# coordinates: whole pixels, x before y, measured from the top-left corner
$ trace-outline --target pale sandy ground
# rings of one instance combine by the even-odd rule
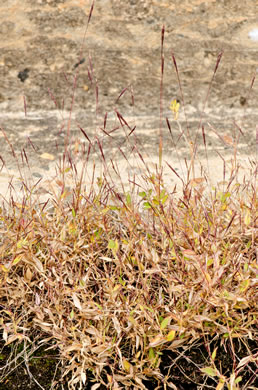
[[[137,125],[135,132],[137,139],[131,138],[128,142],[123,129],[119,129],[113,141],[109,143],[109,137],[103,136],[103,148],[106,161],[106,166],[102,161],[100,152],[91,155],[87,164],[79,157],[79,153],[73,153],[73,162],[76,162],[78,177],[83,173],[83,186],[87,192],[91,190],[92,176],[94,171],[94,182],[96,187],[97,178],[106,175],[109,179],[110,186],[120,192],[132,190],[133,183],[136,183],[135,190],[142,191],[152,187],[147,179],[148,173],[156,173],[159,165],[158,148],[159,128],[153,128],[152,125],[157,117],[146,117],[128,118],[131,125]],[[20,172],[9,148],[5,149],[4,160],[9,162],[0,171],[0,197],[7,206],[11,197],[20,202],[24,196],[30,196],[33,202],[43,203],[59,194],[62,189],[62,185],[58,168],[63,148],[56,154],[53,146],[57,136],[47,138],[44,130],[31,121],[29,126],[22,122],[25,113],[10,113],[7,119],[8,124],[18,118],[21,131],[8,134],[14,144],[15,152],[20,155],[21,146],[27,138],[40,134],[36,145],[41,147],[40,152],[33,155],[27,150],[28,157],[30,162],[30,169],[24,167],[20,160],[21,168]],[[204,187],[208,192],[213,186],[219,186],[220,190],[226,189],[227,183],[230,179],[232,170],[235,166],[234,148],[225,146],[222,142],[218,142],[216,135],[207,130],[207,157],[202,144],[198,145],[199,151],[195,160],[194,169],[191,173],[191,186],[197,189]],[[175,192],[176,196],[180,197],[182,193],[182,182],[187,183],[187,168],[191,163],[187,142],[181,142],[177,149],[173,148],[169,138],[165,137],[163,146],[162,173],[165,188],[170,192]],[[238,145],[237,161],[238,169],[234,181],[241,184],[245,181],[251,181],[256,186],[257,174],[257,146],[256,135],[257,129],[253,128]],[[71,171],[65,174],[65,187],[70,195],[75,187],[74,176]],[[86,139],[80,132],[80,136],[76,135],[70,135],[74,151],[76,143],[79,151]],[[193,117],[191,127],[195,127],[195,109],[188,107],[189,123]],[[222,113],[209,113],[209,109],[207,109],[211,122],[219,119]],[[145,166],[137,153],[132,151],[133,141],[144,159]],[[34,113],[31,117],[48,119],[47,113]],[[90,139],[94,141],[94,132],[98,127],[88,131]],[[125,155],[126,159],[118,152],[118,140]],[[171,125],[175,134],[179,124],[174,121]],[[221,135],[230,138],[230,134],[224,130]],[[66,124],[69,117],[68,111],[63,118]],[[22,184],[24,182],[32,192],[27,191]],[[1,142],[7,142],[2,135]],[[225,124],[225,129],[229,128],[229,124]],[[168,129],[164,126],[164,135]],[[183,158],[188,155],[186,162]],[[174,169],[174,173],[170,167]]]
[[[115,164],[115,168],[119,174],[116,173],[110,161],[107,161],[106,167],[100,160],[94,161],[90,161],[85,165],[84,161],[77,158],[76,166],[79,178],[83,171],[83,185],[87,193],[91,188],[93,170],[95,178],[95,189],[97,178],[104,175],[109,178],[110,186],[119,192],[123,192],[122,186],[125,191],[129,191],[133,187],[133,183],[136,183],[136,189],[142,191],[152,187],[146,178],[147,171],[146,166],[149,168],[149,172],[156,173],[159,162],[158,154],[150,156],[143,152],[143,157],[146,165],[144,165],[139,157],[132,154],[128,156],[128,162],[117,153],[113,153],[112,160]],[[222,159],[214,156],[200,159],[198,157],[195,162],[194,169],[195,180],[191,180],[191,187],[198,189],[203,186],[207,192],[212,186],[216,186],[221,190],[225,190],[231,176],[232,167],[234,167],[234,156],[228,154],[225,158],[225,178],[224,175],[224,163]],[[28,194],[22,185],[24,178],[29,188],[31,188],[38,182],[39,178],[32,176],[28,170],[21,169],[23,177],[22,181],[18,170],[13,168],[8,170],[3,169],[0,175],[0,195],[3,202],[7,205],[10,200],[10,193],[14,200],[21,202],[24,195]],[[175,195],[180,197],[182,193],[182,182],[170,168],[169,164],[186,184],[187,180],[187,170],[185,161],[177,158],[174,153],[163,153],[163,159],[162,166],[164,186],[170,192],[175,191]],[[37,203],[43,203],[61,192],[61,187],[60,176],[57,174],[58,170],[58,161],[49,162],[49,170],[45,171],[38,169],[41,173],[42,177],[40,181],[32,192],[31,199]],[[237,157],[237,163],[239,168],[237,174],[234,178],[235,182],[242,184],[246,181],[251,181],[255,186],[257,183],[257,161],[256,156],[251,156],[243,155]],[[71,171],[65,174],[65,186],[68,192],[67,200],[70,198],[71,192],[75,186],[74,176]],[[186,163],[190,165],[191,161],[189,159]]]

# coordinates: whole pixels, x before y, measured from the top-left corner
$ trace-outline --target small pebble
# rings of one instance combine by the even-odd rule
[[[30,69],[26,68],[24,70],[19,72],[17,77],[19,78],[21,82],[24,82],[29,76],[29,70]]]
[[[35,171],[32,175],[35,177],[42,178],[43,177],[40,173],[36,172]]]

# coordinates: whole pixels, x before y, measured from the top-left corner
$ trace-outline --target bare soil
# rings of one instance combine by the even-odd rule
[[[55,381],[57,390],[69,390],[67,383],[69,379],[61,380],[61,366],[58,362],[58,351],[47,351],[42,347],[32,354],[27,364],[23,364],[22,359],[15,361],[18,368],[8,375],[0,386],[0,390],[27,390],[25,389],[36,390],[42,388],[46,390],[51,390],[51,386]],[[178,390],[196,390],[201,388],[198,384],[203,382],[203,376],[199,369],[196,369],[196,365],[205,364],[209,358],[207,350],[205,346],[205,340],[199,340],[187,349],[179,348],[175,351],[167,350],[161,357],[160,370],[163,375],[171,380]],[[220,369],[223,374],[227,376],[233,371],[233,360],[231,355],[225,351],[225,347],[230,350],[229,342],[222,345],[220,341],[215,338],[211,343],[212,348],[218,348],[217,353],[217,358],[220,362]],[[234,347],[238,352],[237,354],[239,359],[245,357],[250,348],[254,355],[257,348],[257,343],[249,339],[247,343],[236,341]],[[249,390],[248,383],[253,381],[255,377],[255,363],[251,363],[248,368],[243,372],[241,384]],[[160,389],[164,388],[163,384],[159,381],[155,379],[143,380],[145,388],[149,390]],[[83,390],[90,390],[94,383],[93,379],[90,372],[87,372],[88,380]],[[11,350],[10,346],[2,348],[1,356],[7,359]],[[209,378],[206,382],[207,388],[215,388],[216,380]],[[5,360],[0,361],[0,367],[5,364]],[[99,390],[105,390],[105,386],[101,385]],[[250,385],[250,389],[255,388]],[[21,351],[23,346],[20,346]]]

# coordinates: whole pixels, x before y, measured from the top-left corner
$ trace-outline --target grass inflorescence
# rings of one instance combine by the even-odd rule
[[[134,140],[133,148],[126,135],[127,147],[136,155],[146,168],[142,174],[140,184],[134,176],[127,187],[113,159],[107,161],[101,140],[96,136],[91,141],[84,129],[80,129],[88,142],[88,149],[83,151],[85,158],[84,172],[91,158],[91,152],[98,150],[103,166],[102,174],[96,175],[93,167],[92,180],[84,187],[83,175],[77,171],[75,158],[69,143],[71,115],[68,120],[64,154],[58,167],[57,188],[51,201],[42,204],[36,202],[31,195],[34,189],[29,189],[26,183],[22,203],[12,199],[1,208],[0,320],[1,332],[5,344],[0,355],[0,379],[4,384],[12,370],[23,363],[38,388],[45,388],[31,372],[39,349],[45,347],[46,359],[59,365],[61,379],[54,378],[48,388],[87,389],[107,388],[112,389],[176,388],[255,389],[257,353],[255,342],[257,335],[257,191],[256,183],[257,162],[250,160],[250,174],[238,181],[237,144],[234,139],[234,155],[230,177],[220,186],[212,186],[204,170],[201,178],[195,175],[195,161],[197,157],[197,138],[179,128],[189,147],[189,160],[186,177],[182,178],[170,163],[171,174],[178,178],[180,190],[168,189],[162,175],[162,97],[164,62],[163,48],[164,27],[162,33],[159,164],[154,171],[149,168],[137,144],[134,131],[120,113],[116,112],[121,128],[128,127]],[[204,129],[201,119],[199,128],[208,160]],[[173,101],[174,120],[178,122],[178,103]],[[73,187],[67,190],[66,181],[69,175],[73,177]],[[5,351],[11,346],[16,346],[6,360]],[[172,59],[180,82],[174,53]],[[214,77],[221,58],[220,53],[214,72]],[[89,77],[93,80],[93,70],[89,67]],[[94,5],[94,1],[90,11],[89,24]],[[96,84],[96,104],[99,98]],[[126,154],[118,147],[128,163]],[[110,138],[104,125],[104,134]],[[168,118],[168,131],[172,132]]]

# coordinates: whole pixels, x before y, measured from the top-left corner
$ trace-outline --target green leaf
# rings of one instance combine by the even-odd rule
[[[94,302],[97,307],[101,310],[103,310],[101,305],[97,304],[99,303]]]
[[[132,195],[128,194],[126,196],[126,203],[128,206],[131,205],[132,201],[131,200],[131,196]]]
[[[80,280],[79,282],[81,287],[85,287],[86,284],[84,280]]]
[[[248,288],[250,284],[250,279],[246,279],[248,280],[243,280],[240,284],[240,292],[245,292]]]
[[[248,241],[247,245],[246,243],[246,247],[248,250],[251,246],[252,242],[251,240],[249,241]]]
[[[212,360],[214,361],[216,357],[217,349],[218,348],[215,348],[212,354]]]
[[[72,214],[75,219],[76,213],[74,209],[73,207],[72,210]]]
[[[161,201],[163,205],[165,203],[168,198],[168,195],[167,195],[163,197],[162,197]]]
[[[228,192],[223,194],[222,192],[221,197],[221,202],[224,203],[225,203],[226,199],[231,196],[231,193]]]
[[[29,242],[25,239],[22,239],[18,241],[17,244],[17,248],[20,249],[27,245],[28,243]]]
[[[119,283],[123,286],[127,285],[126,284],[126,282],[121,278],[123,277],[119,276]]]
[[[118,251],[119,245],[117,240],[113,241],[115,240],[109,240],[108,245],[108,249],[111,249],[113,253],[116,253]]]
[[[167,317],[162,321],[160,326],[161,330],[165,329],[169,323],[171,319],[171,317]]]
[[[201,371],[207,375],[212,377],[217,376],[217,373],[215,369],[211,367],[204,367],[206,368],[202,368]]]
[[[102,229],[101,228],[97,230],[94,232],[95,237],[98,238],[99,238],[102,232]]]
[[[14,260],[13,263],[13,265],[14,265],[18,264],[22,258],[22,255],[17,256]]]
[[[146,197],[146,192],[143,191],[139,193],[139,196],[144,197]]]
[[[149,350],[149,360],[151,360],[155,359],[155,353],[153,348],[151,347]]]
[[[118,210],[119,212],[120,208],[116,206],[109,206],[109,209],[112,210]]]
[[[143,207],[144,205],[144,209],[150,209],[151,208],[151,204],[148,202],[144,202]]]
[[[108,249],[114,249],[116,245],[115,241],[113,240],[109,240],[108,245]]]

